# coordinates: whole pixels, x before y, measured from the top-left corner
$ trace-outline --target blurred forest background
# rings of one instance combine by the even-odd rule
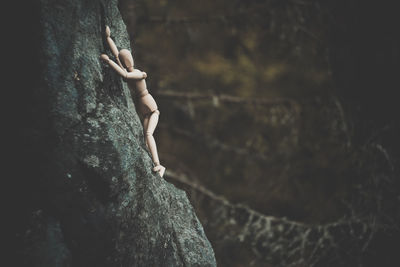
[[[395,247],[399,245],[399,183],[398,179],[399,141],[399,107],[395,93],[398,89],[399,54],[398,21],[395,8],[386,3],[371,3],[367,1],[269,0],[234,1],[218,0],[188,1],[176,0],[120,0],[120,9],[129,31],[136,67],[148,73],[147,85],[162,111],[155,135],[162,164],[167,167],[166,179],[187,191],[214,248],[219,266],[400,266]],[[321,251],[304,248],[300,254],[294,253],[286,263],[284,259],[296,245],[266,237],[262,246],[258,242],[263,226],[251,228],[250,214],[288,225],[300,225],[305,228],[339,226],[340,234],[330,232],[335,242],[320,245],[318,238],[307,239],[313,249],[321,246]],[[362,224],[358,232],[345,224],[354,221]],[[244,221],[233,217],[246,214]]]

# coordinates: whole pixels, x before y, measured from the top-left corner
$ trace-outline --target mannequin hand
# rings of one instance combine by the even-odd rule
[[[109,59],[109,58],[106,54],[102,54],[100,57],[102,60],[108,63]]]
[[[158,165],[154,167],[153,170],[155,172],[159,172],[160,176],[163,177],[164,173],[166,169],[166,168],[161,165]]]
[[[147,78],[147,73],[146,72],[142,72],[143,76],[143,78]]]
[[[106,34],[106,37],[110,37],[110,29],[107,25],[105,31]]]

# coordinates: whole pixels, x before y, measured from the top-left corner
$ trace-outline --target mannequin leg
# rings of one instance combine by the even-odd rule
[[[159,161],[157,149],[155,141],[153,134],[158,123],[159,116],[158,112],[154,112],[149,115],[148,124],[146,128],[144,128],[145,132],[146,139],[146,143],[149,149],[153,159],[153,161],[157,166],[159,163]]]
[[[159,115],[159,111],[157,110],[155,111],[149,115],[148,123],[147,124],[147,128],[143,129],[145,130],[146,139],[146,143],[149,149],[152,156],[153,161],[156,166],[153,169],[153,171],[159,172],[160,176],[162,177],[165,171],[165,167],[161,166],[160,163],[158,155],[157,148],[155,140],[153,136],[153,134],[158,123]]]
[[[150,115],[146,116],[143,118],[143,129],[145,134],[146,134],[146,129],[148,129]],[[147,137],[145,136],[146,142],[145,142],[147,147],[149,148],[148,146]]]

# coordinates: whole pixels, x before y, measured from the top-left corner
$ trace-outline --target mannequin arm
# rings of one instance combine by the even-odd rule
[[[122,69],[123,67],[120,61],[118,56],[119,52],[117,47],[114,42],[110,36],[110,29],[107,25],[106,27],[106,31],[105,29],[107,42],[113,55],[114,55],[118,64]]]
[[[107,55],[103,54],[101,55],[101,59],[110,65],[118,74],[124,78],[127,78],[127,72],[117,64],[108,57]]]
[[[146,73],[141,71],[137,69],[135,69],[132,71],[127,73],[127,74],[126,78],[129,79],[135,80],[139,80],[143,79],[147,77],[147,74]]]

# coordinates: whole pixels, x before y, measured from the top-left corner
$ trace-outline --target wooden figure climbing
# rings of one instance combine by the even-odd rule
[[[126,49],[122,49],[118,51],[117,47],[110,36],[110,28],[106,25],[106,39],[113,55],[115,56],[117,63],[112,60],[105,54],[101,54],[101,59],[107,63],[121,76],[122,76],[127,83],[129,88],[134,91],[138,97],[138,105],[139,103],[138,111],[143,118],[143,128],[147,146],[150,151],[155,166],[153,169],[154,172],[158,172],[161,177],[163,177],[165,171],[165,167],[161,165],[159,160],[156,143],[153,134],[158,123],[160,113],[153,97],[148,92],[145,79],[148,75],[146,73],[134,68],[134,63],[132,55],[130,51]]]

